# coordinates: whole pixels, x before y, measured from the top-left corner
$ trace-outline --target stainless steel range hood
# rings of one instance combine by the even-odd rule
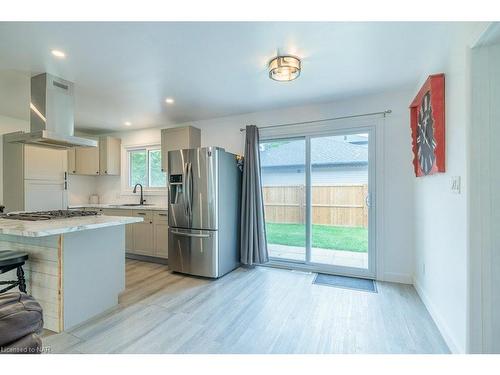
[[[22,132],[12,133],[8,135],[8,142],[18,143],[31,144],[52,148],[64,149],[74,147],[97,147],[97,141],[85,138],[74,136],[74,85],[70,82],[46,73],[31,77],[30,123],[30,133]]]

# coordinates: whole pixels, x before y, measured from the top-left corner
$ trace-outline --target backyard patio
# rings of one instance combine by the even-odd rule
[[[312,237],[311,262],[333,265],[360,268],[368,268],[368,229],[361,227],[346,227],[312,224]],[[267,222],[266,227],[269,255],[274,258],[302,261],[305,259],[305,225],[301,224],[277,223],[271,223]]]

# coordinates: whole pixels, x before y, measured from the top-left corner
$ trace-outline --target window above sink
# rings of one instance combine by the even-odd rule
[[[127,170],[128,174],[128,187],[131,188],[137,183],[141,184],[144,188],[166,188],[166,174],[161,169],[161,150],[159,145],[150,146],[152,145],[138,148],[127,148],[127,156],[128,166]]]

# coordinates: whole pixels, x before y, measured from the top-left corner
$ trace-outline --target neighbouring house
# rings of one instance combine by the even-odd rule
[[[350,136],[336,136],[311,139],[311,159],[312,173],[311,177],[313,185],[350,184],[368,184],[368,138],[364,135],[352,135]],[[263,186],[305,185],[305,142],[301,140],[261,142],[260,151]]]

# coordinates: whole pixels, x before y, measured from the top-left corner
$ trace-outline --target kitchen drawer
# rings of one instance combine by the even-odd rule
[[[140,217],[144,218],[144,222],[148,222],[153,220],[153,215],[152,211],[144,210],[131,210],[130,216],[136,217]]]
[[[131,214],[131,210],[119,209],[106,208],[104,209],[98,209],[96,210],[101,210],[104,215],[111,216],[134,216]]]
[[[167,211],[153,211],[153,221],[156,223],[161,223],[168,224],[168,220]]]
[[[94,207],[81,207],[75,206],[71,208],[68,209],[73,210],[90,211],[95,211],[102,212],[102,209]]]

